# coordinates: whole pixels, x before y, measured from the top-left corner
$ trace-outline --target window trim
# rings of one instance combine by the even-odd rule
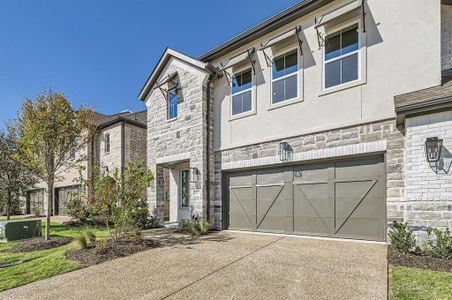
[[[294,103],[298,102],[302,100],[300,94],[301,87],[300,76],[300,63],[301,59],[300,50],[298,45],[293,45],[285,48],[277,52],[270,57],[272,64],[270,68],[270,109],[276,108]],[[289,99],[286,99],[276,103],[273,103],[273,83],[284,79],[291,76],[296,73],[297,77],[297,96]],[[297,57],[297,71],[288,75],[285,75],[276,79],[273,79],[273,61],[274,59],[292,51],[296,49]]]
[[[104,136],[104,154],[109,154],[111,149],[111,138],[110,133],[105,133]],[[107,142],[108,140],[108,144]]]
[[[230,93],[230,117],[231,119],[235,119],[250,115],[254,113],[255,112],[254,95],[254,81],[255,81],[254,77],[255,77],[252,70],[252,67],[248,65],[245,66],[232,72],[231,80]],[[248,69],[251,73],[251,86],[250,88],[243,91],[238,92],[234,94],[232,91],[232,76],[246,72]],[[251,109],[245,112],[242,112],[238,114],[233,114],[233,97],[239,95],[249,91],[251,92]]]
[[[190,208],[190,169],[188,168],[184,168],[180,170],[180,208]],[[187,206],[185,206],[183,205],[182,184],[182,173],[186,171],[188,174],[188,178],[187,182],[188,190],[188,195],[187,193],[188,201]]]
[[[365,51],[366,47],[365,38],[365,33],[362,33],[362,20],[355,18],[337,25],[326,31],[325,40],[328,35],[332,35],[346,28],[354,25],[358,25],[357,32],[358,30],[358,50],[353,51],[337,57],[325,61],[325,54],[326,44],[322,48],[322,68],[321,91],[320,96],[325,95],[360,85],[367,83],[366,82],[366,75],[365,64],[366,58]],[[352,81],[333,86],[326,88],[325,85],[325,78],[326,74],[325,69],[326,64],[333,62],[337,60],[342,59],[355,54],[359,55],[358,56],[358,78]]]
[[[167,94],[167,121],[172,121],[177,119],[178,117],[178,96],[177,87],[173,87],[173,88],[168,89]],[[172,90],[173,92],[173,89],[176,93],[177,100],[176,103],[176,116],[172,118],[170,118],[170,99],[169,95]]]

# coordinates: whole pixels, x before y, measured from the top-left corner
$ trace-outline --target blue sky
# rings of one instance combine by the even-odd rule
[[[195,57],[205,52],[280,11],[298,2],[297,0],[232,0],[224,1],[202,0],[175,0],[171,1],[131,0],[115,1],[95,0],[0,0],[0,129],[7,120],[16,116],[24,97],[33,98],[45,88],[50,87],[55,91],[63,91],[75,107],[88,106],[102,113],[111,114],[126,109],[134,111],[144,110],[145,106],[137,97],[142,86],[166,47],[171,47]]]

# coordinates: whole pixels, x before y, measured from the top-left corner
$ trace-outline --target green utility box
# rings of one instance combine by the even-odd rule
[[[41,236],[41,220],[15,220],[13,221],[4,221],[0,222],[0,242],[8,242],[26,239],[30,239],[32,238]]]

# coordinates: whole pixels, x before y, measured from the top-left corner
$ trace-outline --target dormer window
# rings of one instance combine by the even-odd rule
[[[168,111],[167,118],[168,120],[175,119],[177,118],[178,112],[177,108],[178,100],[177,89],[175,88],[168,90]]]

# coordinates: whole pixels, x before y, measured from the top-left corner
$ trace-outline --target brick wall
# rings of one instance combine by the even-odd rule
[[[405,219],[413,229],[417,230],[419,239],[423,237],[421,231],[430,226],[437,227],[452,227],[452,172],[451,168],[452,160],[452,111],[433,114],[406,119],[406,142],[407,146],[406,151],[406,212]],[[426,138],[436,136],[444,140],[441,159],[438,163],[428,163],[425,156],[425,142]]]
[[[452,68],[452,5],[441,5],[441,60],[442,70],[444,70]]]

